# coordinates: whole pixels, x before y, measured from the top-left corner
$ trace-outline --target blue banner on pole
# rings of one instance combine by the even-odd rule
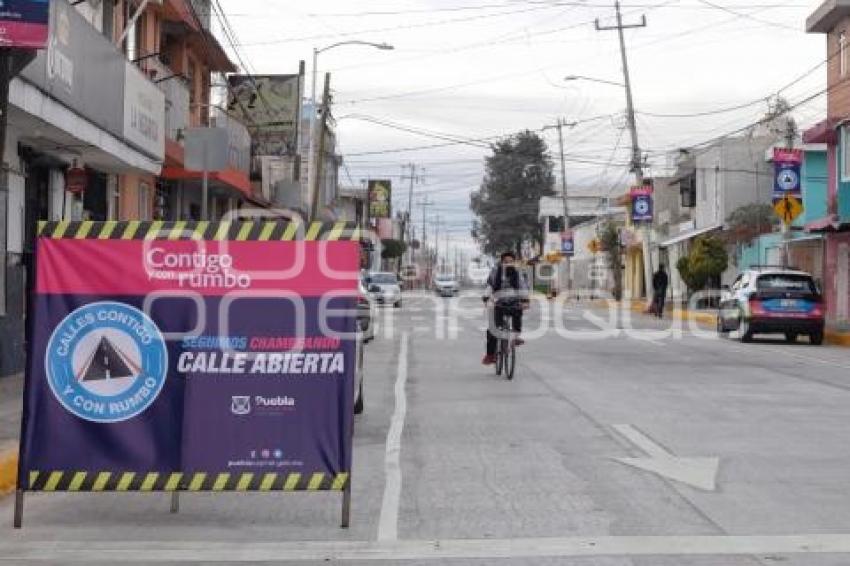
[[[645,186],[641,187],[632,187],[630,191],[631,203],[631,217],[633,222],[651,222],[653,219],[653,190],[651,186]]]

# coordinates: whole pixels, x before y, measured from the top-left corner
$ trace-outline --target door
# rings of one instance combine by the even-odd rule
[[[850,245],[846,243],[841,243],[838,247],[837,261],[836,286],[836,317],[840,320],[847,320],[850,316]]]

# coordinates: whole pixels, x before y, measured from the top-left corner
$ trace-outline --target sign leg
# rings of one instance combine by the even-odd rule
[[[179,491],[173,491],[171,495],[171,500],[170,513],[175,514],[179,512]]]
[[[14,515],[13,525],[15,529],[20,529],[22,526],[23,511],[24,501],[24,493],[23,489],[18,488],[15,492]]]
[[[350,522],[351,498],[351,485],[349,479],[348,485],[343,489],[342,507],[341,528],[345,529],[349,528]]]

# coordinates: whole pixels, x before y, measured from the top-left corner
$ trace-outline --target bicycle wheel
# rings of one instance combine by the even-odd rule
[[[515,346],[512,339],[509,346],[507,349],[505,356],[505,372],[507,380],[512,380],[514,376],[515,365],[516,361],[516,351]]]

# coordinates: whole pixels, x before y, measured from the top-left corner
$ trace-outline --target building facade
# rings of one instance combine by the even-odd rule
[[[809,143],[826,143],[827,193],[825,201],[826,209],[822,217],[808,221],[806,228],[811,233],[822,234],[824,238],[823,287],[827,308],[827,316],[832,323],[850,324],[850,79],[850,53],[847,42],[850,37],[850,0],[827,0],[820,5],[806,21],[807,32],[824,34],[827,54],[827,115],[824,120],[804,133],[804,140]]]

